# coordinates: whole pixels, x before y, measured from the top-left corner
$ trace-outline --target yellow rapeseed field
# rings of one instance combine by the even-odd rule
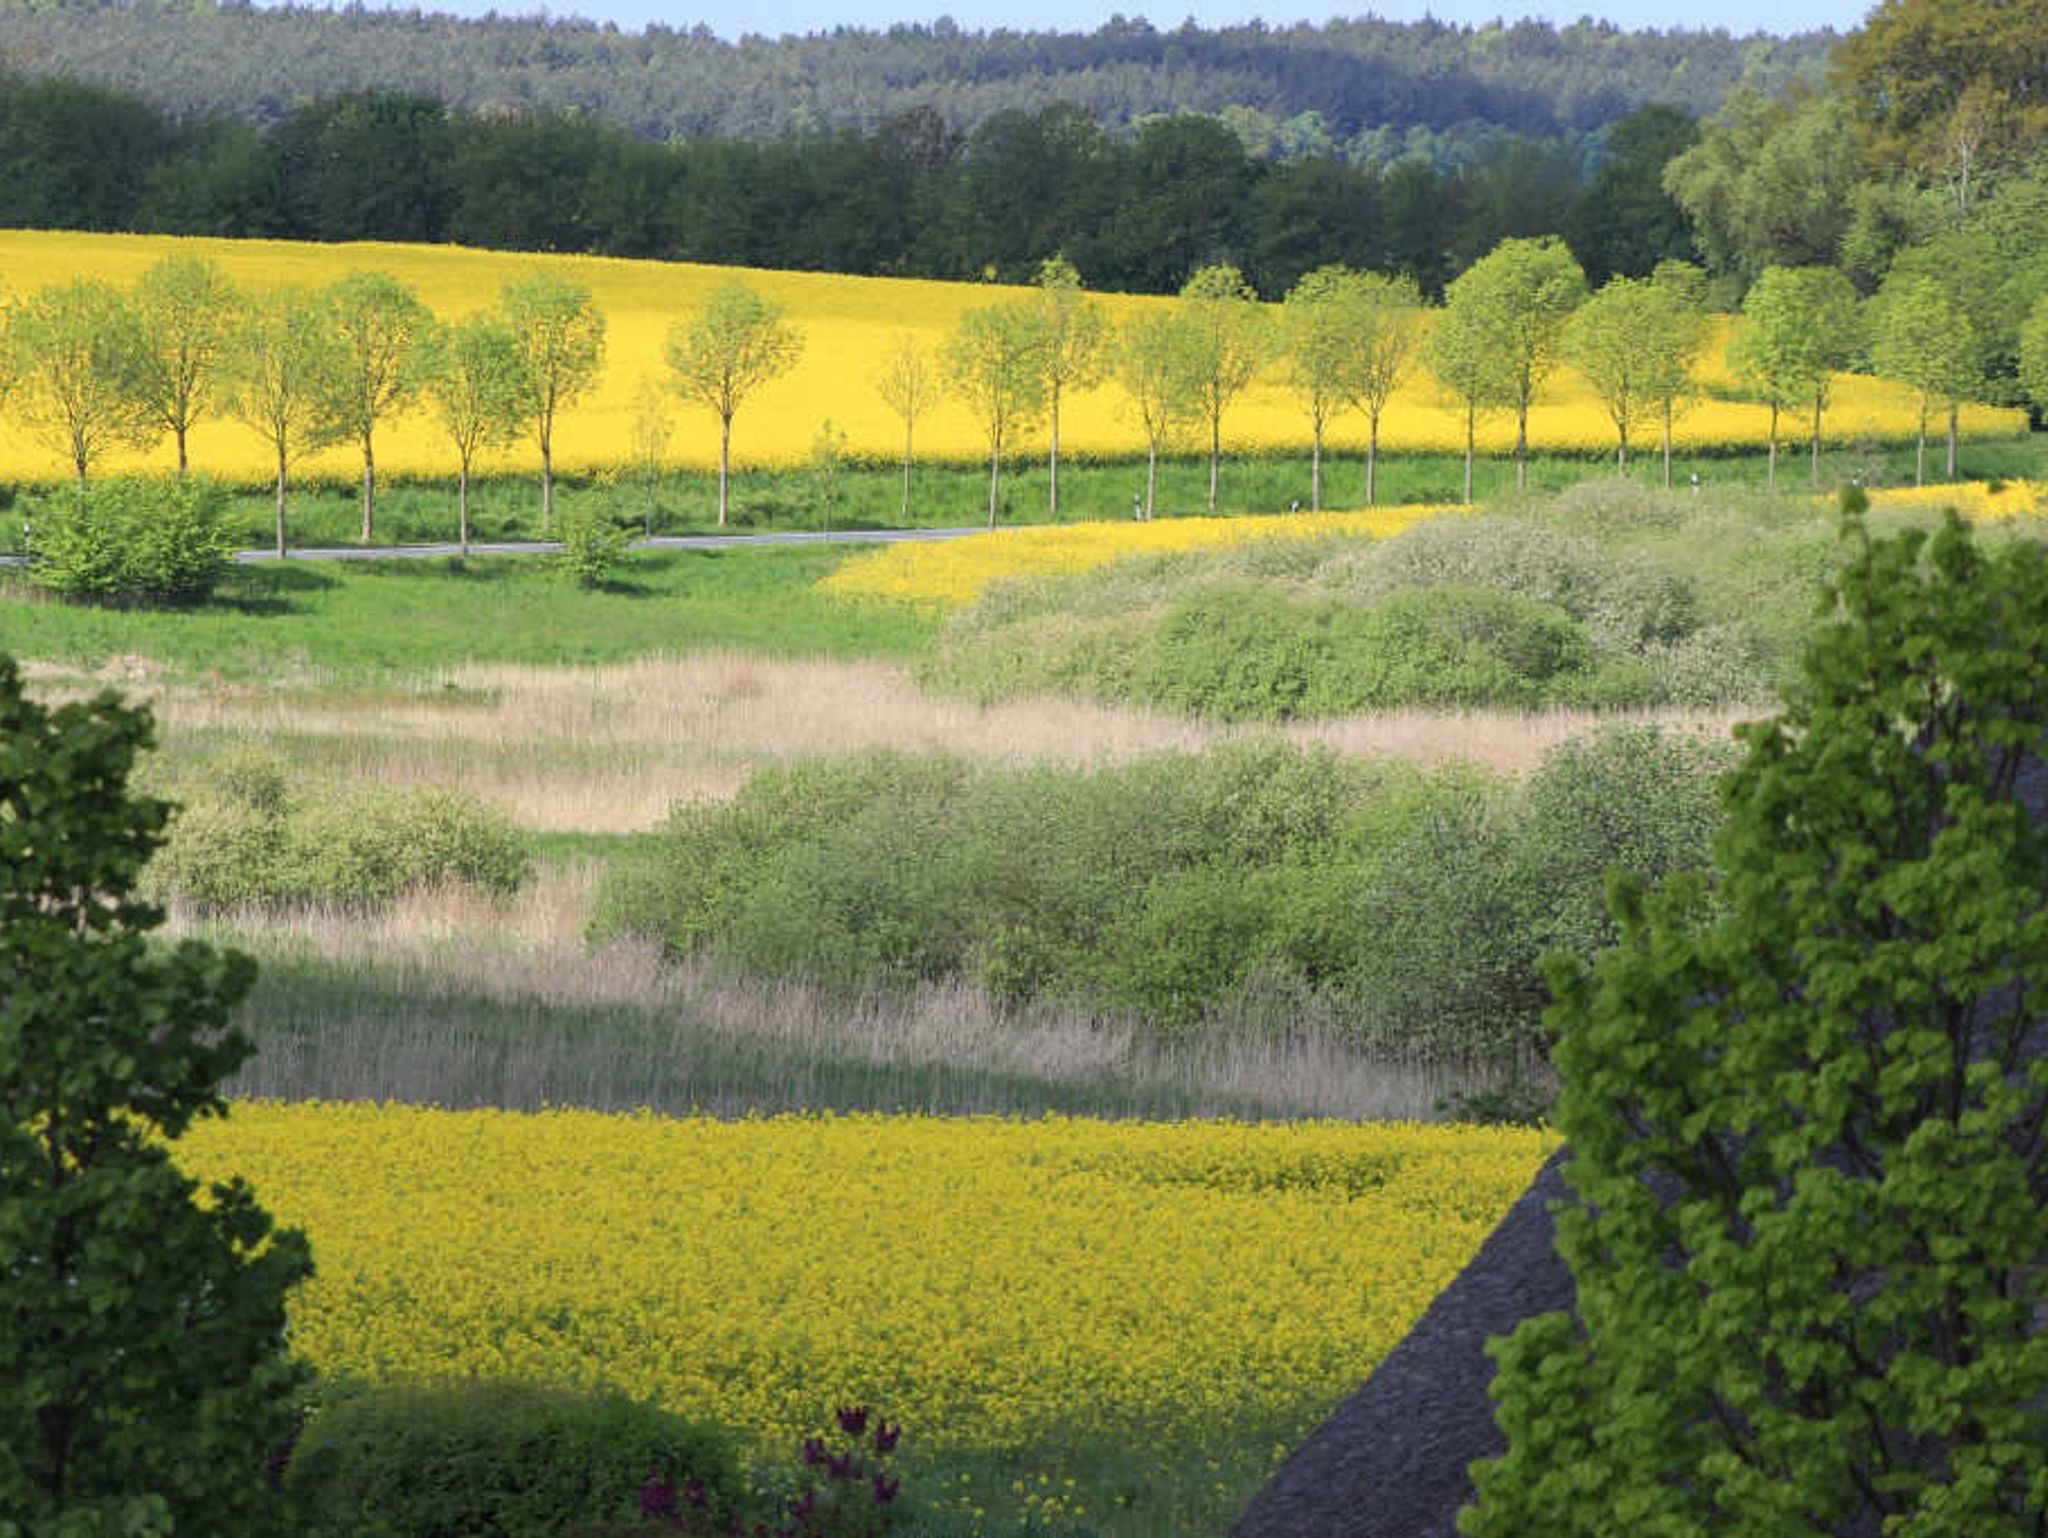
[[[766,1452],[783,1451],[839,1402],[883,1405],[931,1448],[1024,1446],[1049,1425],[1073,1435],[1227,1438],[1250,1422],[1311,1426],[1401,1337],[1530,1178],[1552,1141],[1532,1132],[1415,1125],[1164,1123],[823,1115],[723,1121],[577,1113],[454,1112],[362,1104],[246,1103],[192,1130],[176,1149],[181,1165],[203,1179],[242,1173],[278,1219],[307,1231],[319,1271],[292,1304],[293,1344],[317,1366],[383,1380],[508,1375],[579,1387],[612,1386],[744,1428]]]
[[[1977,481],[1935,484],[1922,487],[1889,487],[1872,491],[1869,498],[1874,508],[1900,510],[1919,508],[1938,509],[1953,508],[1965,518],[1994,522],[2048,515],[2048,486],[2023,479],[1994,481]]]
[[[696,308],[717,284],[737,275],[786,308],[806,340],[796,371],[764,387],[735,420],[734,455],[740,464],[788,464],[804,459],[826,419],[843,430],[853,455],[886,461],[900,454],[901,426],[871,388],[875,363],[903,334],[935,349],[963,311],[1018,292],[986,285],[759,271],[578,256],[550,256],[372,243],[342,245],[0,230],[0,294],[19,294],[82,274],[127,284],[169,251],[203,253],[248,288],[325,284],[353,269],[379,269],[414,287],[434,311],[448,319],[494,303],[504,281],[546,265],[589,287],[608,318],[610,339],[606,372],[596,394],[567,413],[558,430],[557,462],[567,469],[603,470],[629,458],[635,401],[647,379],[664,379],[663,342],[670,323]],[[1830,438],[1908,438],[1914,431],[1914,398],[1902,385],[1844,375],[1826,423]],[[1533,441],[1541,448],[1598,453],[1613,441],[1606,416],[1580,381],[1566,373],[1553,381],[1530,419]],[[1233,450],[1305,447],[1309,427],[1277,368],[1227,414],[1224,433]],[[1144,444],[1121,390],[1111,385],[1076,395],[1063,408],[1063,448],[1077,455],[1136,456]],[[1391,451],[1459,451],[1462,417],[1419,373],[1392,403],[1382,423],[1382,444]],[[1681,417],[1677,438],[1688,449],[1763,442],[1766,415],[1760,406],[1708,398]],[[192,450],[199,469],[239,480],[261,482],[269,469],[253,435],[237,423],[211,420],[197,429]],[[423,416],[397,423],[380,442],[379,465],[400,474],[452,476],[452,455]],[[986,452],[976,424],[964,408],[948,401],[917,429],[920,456],[965,462]],[[57,480],[67,468],[56,452],[26,440],[0,411],[0,478]],[[708,412],[675,402],[672,458],[702,468],[716,462],[716,428]],[[2024,429],[2022,414],[1971,406],[1962,419],[1967,436],[2007,435]],[[314,478],[345,480],[354,463],[349,450],[336,448],[306,466]],[[1109,295],[1102,301],[1119,321],[1170,302],[1154,298]],[[1356,416],[1343,418],[1331,435],[1333,453],[1359,452],[1364,428]],[[537,465],[537,453],[524,446],[484,461],[485,472]],[[1497,414],[1481,430],[1486,453],[1505,451],[1513,424]],[[109,455],[107,469],[170,466],[168,448],[146,456]],[[1704,384],[1726,383],[1717,357],[1702,376]]]
[[[1229,517],[1191,517],[1143,522],[1091,522],[1013,527],[940,542],[912,542],[881,546],[847,560],[819,585],[843,597],[876,598],[939,608],[958,607],[974,601],[992,582],[1012,577],[1085,571],[1127,556],[1218,548],[1257,539],[1361,535],[1385,538],[1426,517],[1470,511],[1456,506],[1411,505],[1352,512]]]

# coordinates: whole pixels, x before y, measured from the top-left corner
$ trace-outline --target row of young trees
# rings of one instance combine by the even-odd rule
[[[1116,380],[1147,443],[1142,517],[1156,511],[1158,460],[1196,435],[1208,455],[1207,507],[1216,509],[1225,413],[1280,362],[1311,427],[1311,508],[1323,506],[1325,434],[1347,412],[1366,418],[1365,501],[1376,501],[1380,422],[1395,393],[1423,366],[1464,415],[1464,499],[1471,500],[1478,420],[1490,413],[1513,413],[1517,485],[1526,478],[1530,411],[1560,364],[1576,367],[1611,419],[1622,472],[1642,432],[1660,423],[1665,483],[1671,482],[1673,420],[1697,391],[1697,366],[1715,331],[1700,270],[1668,260],[1646,278],[1613,277],[1595,292],[1560,239],[1505,240],[1451,284],[1440,309],[1428,307],[1415,281],[1327,264],[1301,278],[1275,316],[1232,265],[1196,270],[1172,307],[1115,327],[1064,256],[1044,261],[1028,294],[966,311],[935,357],[906,337],[883,359],[871,382],[903,425],[903,516],[909,519],[916,425],[949,392],[974,414],[990,450],[989,521],[997,519],[1003,461],[1024,433],[1047,428],[1050,515],[1059,516],[1061,408],[1070,394]],[[260,436],[275,462],[277,549],[286,550],[289,474],[304,454],[343,441],[362,454],[362,541],[375,538],[376,434],[395,417],[426,407],[456,452],[459,540],[468,547],[470,474],[479,453],[527,436],[540,451],[542,531],[553,529],[553,450],[559,416],[594,386],[604,359],[605,320],[587,291],[545,271],[506,284],[497,307],[445,324],[391,276],[355,271],[324,290],[243,295],[205,258],[176,255],[157,264],[127,293],[90,278],[45,288],[10,311],[0,352],[0,392],[11,388],[19,420],[69,459],[80,484],[104,449],[174,439],[182,476],[192,427],[208,414],[234,416]],[[1728,359],[1737,378],[1769,409],[1769,481],[1775,488],[1781,414],[1810,411],[1813,484],[1832,374],[1861,358],[1917,389],[1920,405],[1916,479],[1924,479],[1929,416],[1945,405],[1953,475],[1960,402],[1983,387],[1982,354],[1970,316],[1934,279],[1902,271],[1865,304],[1839,269],[1768,267],[1750,289]],[[718,524],[728,522],[733,420],[760,387],[795,366],[804,340],[777,305],[734,280],[670,330],[665,383],[647,381],[633,427],[635,457],[657,468],[669,437],[664,404],[672,394],[706,407],[719,422]],[[2048,399],[2048,300],[2026,328],[2021,371],[2037,398]]]
[[[384,273],[356,270],[321,290],[286,288],[247,295],[204,258],[180,254],[156,263],[126,292],[100,279],[79,279],[43,288],[8,310],[0,337],[0,393],[29,432],[68,459],[79,486],[107,450],[174,442],[179,476],[188,473],[190,434],[208,417],[236,419],[261,439],[275,466],[277,552],[288,548],[287,502],[292,470],[307,454],[343,442],[362,454],[361,540],[375,539],[376,449],[379,430],[414,410],[428,410],[455,450],[459,541],[469,546],[469,481],[479,453],[527,437],[540,452],[541,529],[553,527],[554,446],[561,415],[595,386],[604,360],[606,321],[587,290],[544,270],[506,283],[496,306],[455,321],[440,322],[412,289]],[[672,328],[667,350],[673,392],[710,407],[721,423],[720,523],[725,522],[731,421],[751,389],[793,363],[801,343],[775,307],[733,282]],[[636,422],[635,435],[666,442],[666,427]],[[656,393],[641,415],[659,417],[662,399]]]
[[[190,435],[207,418],[235,418],[262,439],[275,464],[277,552],[288,549],[287,503],[292,467],[308,454],[341,441],[357,444],[362,454],[362,540],[374,539],[377,430],[420,403],[430,407],[457,451],[462,542],[468,544],[468,476],[479,449],[529,432],[541,450],[543,522],[552,510],[552,445],[558,413],[595,381],[603,355],[604,321],[586,292],[544,271],[506,284],[497,311],[440,324],[412,290],[386,274],[359,270],[318,291],[288,287],[246,295],[205,258],[179,254],[156,263],[126,292],[101,279],[83,278],[42,288],[9,310],[0,348],[0,385],[22,425],[69,461],[81,488],[94,462],[109,449],[174,441],[179,476],[188,473]]]
[[[1149,446],[1145,514],[1152,512],[1158,456],[1187,429],[1206,434],[1210,510],[1215,509],[1224,412],[1278,359],[1311,425],[1311,507],[1322,507],[1324,435],[1339,416],[1357,410],[1367,419],[1365,501],[1374,502],[1380,419],[1398,388],[1421,366],[1464,414],[1463,498],[1471,501],[1478,421],[1490,413],[1513,414],[1517,486],[1525,482],[1531,410],[1559,365],[1573,366],[1598,398],[1615,431],[1617,469],[1625,473],[1642,432],[1660,426],[1664,484],[1671,484],[1673,421],[1699,393],[1698,366],[1716,333],[1705,273],[1688,263],[1666,260],[1645,277],[1614,276],[1594,292],[1565,242],[1549,237],[1505,240],[1449,285],[1441,308],[1428,307],[1413,280],[1325,265],[1306,275],[1286,297],[1278,323],[1232,266],[1205,266],[1185,284],[1175,310],[1136,319],[1115,336],[1085,298],[1072,265],[1056,258],[1042,267],[1035,296],[969,312],[946,348],[945,371],[978,415],[991,449],[990,517],[993,522],[1003,450],[1018,432],[1049,418],[1052,513],[1058,514],[1059,405],[1064,391],[1118,378]],[[1929,418],[1938,406],[1948,413],[1948,474],[1954,475],[1960,404],[1985,390],[1982,351],[1969,315],[1937,281],[1902,271],[1866,303],[1837,268],[1769,267],[1749,291],[1727,358],[1739,385],[1769,409],[1767,478],[1775,490],[1781,414],[1811,410],[1811,481],[1819,487],[1822,428],[1833,374],[1862,361],[1914,388],[1919,402],[1916,482],[1925,478]],[[2048,300],[2027,328],[2022,376],[2037,400],[2048,401]],[[912,367],[900,356],[889,363],[891,404],[908,419],[900,382]]]

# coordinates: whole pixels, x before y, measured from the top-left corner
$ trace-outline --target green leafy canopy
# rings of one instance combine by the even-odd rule
[[[150,717],[109,695],[52,709],[26,698],[14,662],[0,656],[0,1532],[37,1538],[108,1533],[267,1532],[277,1517],[264,1460],[287,1438],[300,1369],[284,1354],[285,1293],[311,1270],[301,1236],[275,1230],[244,1184],[215,1184],[203,1200],[165,1147],[197,1117],[225,1112],[219,1085],[251,1049],[227,1020],[254,978],[248,958],[188,941],[166,948],[150,940],[162,913],[132,896],[138,873],[160,840],[169,806],[126,789],[136,757],[151,741]]]
[[[1716,894],[1682,878],[1649,896],[1623,882],[1610,888],[1623,939],[1593,969],[1553,966],[1559,1123],[1574,1150],[1556,1242],[1576,1276],[1581,1320],[1546,1315],[1497,1345],[1499,1415],[1510,1450],[1476,1470],[1481,1503],[1461,1520],[1470,1538],[1611,1533],[1789,1535],[1882,1532],[1902,1538],[2039,1534],[2048,1510],[2048,1134],[2048,1077],[2040,989],[2048,974],[2048,823],[2030,814],[2048,794],[2040,756],[2048,726],[2048,552],[2026,540],[1987,554],[1953,515],[1940,532],[1863,545],[1782,716],[1741,730],[1747,756],[1727,781]]]

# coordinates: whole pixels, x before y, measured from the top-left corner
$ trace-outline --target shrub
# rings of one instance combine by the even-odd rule
[[[306,1429],[287,1471],[287,1488],[299,1499],[307,1538],[353,1538],[368,1532],[416,1538],[463,1538],[486,1533],[509,1538],[552,1538],[587,1531],[594,1522],[638,1518],[640,1491],[651,1475],[701,1490],[714,1521],[737,1515],[743,1484],[735,1443],[727,1432],[618,1394],[587,1396],[507,1381],[431,1387],[392,1387],[366,1392],[316,1414]]]
[[[231,566],[232,544],[225,524],[226,494],[208,481],[123,479],[56,493],[31,503],[26,512],[29,580],[63,597],[81,601],[159,606],[205,603]]]
[[[502,898],[522,886],[530,865],[524,839],[505,815],[461,793],[430,787],[366,792],[313,801],[293,789],[285,762],[261,751],[230,750],[209,763],[205,781],[189,795],[147,873],[150,890],[211,907],[290,901],[381,902],[413,888],[455,882]]]
[[[1134,670],[1133,687],[1137,700],[1192,714],[1237,719],[1283,720],[1301,714],[1314,683],[1330,666],[1330,645],[1324,612],[1263,587],[1245,585],[1202,589],[1173,603],[1153,631]]]
[[[1721,824],[1717,778],[1735,763],[1734,743],[1649,725],[1627,725],[1578,737],[1553,750],[1523,787],[1521,813],[1512,857],[1527,910],[1523,925],[1538,950],[1563,949],[1586,962],[1619,937],[1605,898],[1608,873],[1615,870],[1638,882],[1653,882],[1680,871],[1708,870],[1713,838]]]
[[[463,793],[431,787],[400,791],[373,791],[299,806],[286,820],[286,837],[280,860],[280,895],[296,899],[353,902],[383,902],[405,891],[445,882],[466,885],[502,898],[516,892],[528,873],[529,859],[520,834],[504,814]]]
[[[1390,539],[1361,548],[1329,565],[1319,580],[1344,596],[1368,603],[1401,591],[1442,586],[1478,587],[1511,593],[1559,608],[1583,623],[1599,645],[1630,648],[1679,639],[1698,623],[1698,598],[1689,582],[1639,552],[1606,551],[1590,537],[1565,533],[1524,519],[1482,517],[1424,520]]]
[[[1600,659],[1582,627],[1560,608],[1511,593],[1472,587],[1444,586],[1396,592],[1368,608],[1341,610],[1333,622],[1332,662],[1308,700],[1315,714],[1413,706],[1464,707],[1485,705],[1532,706],[1548,703],[1595,674]]]
[[[1710,750],[1645,728],[1568,749],[1522,790],[1466,769],[1361,763],[1272,741],[1238,742],[1197,755],[1166,753],[1108,769],[972,769],[960,761],[884,755],[765,771],[730,804],[681,809],[645,858],[611,875],[600,895],[598,932],[658,937],[673,953],[851,994],[944,979],[976,984],[1012,1006],[1044,1001],[1132,1017],[1163,1031],[1231,1023],[1280,1027],[1303,1005],[1387,1049],[1441,1058],[1526,1054],[1541,1047],[1536,1023],[1545,999],[1536,964],[1546,947],[1596,944],[1608,861],[1650,873],[1704,862],[1702,823],[1711,819]]]
[[[562,548],[558,560],[560,569],[581,587],[591,589],[605,585],[622,559],[630,540],[630,534],[607,516],[593,511],[577,511],[565,514],[562,524]]]

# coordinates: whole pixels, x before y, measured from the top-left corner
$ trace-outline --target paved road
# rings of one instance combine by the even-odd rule
[[[928,529],[828,531],[795,531],[782,533],[664,536],[632,541],[631,548],[672,550],[733,548],[834,543],[887,543],[944,540],[986,532],[978,526]],[[462,552],[453,542],[423,545],[321,547],[291,548],[290,560],[374,560],[456,556]],[[469,555],[547,555],[561,551],[560,541],[471,542]],[[246,549],[235,553],[235,561],[246,563],[278,560],[274,549]],[[0,555],[0,565],[21,565],[23,557]]]

